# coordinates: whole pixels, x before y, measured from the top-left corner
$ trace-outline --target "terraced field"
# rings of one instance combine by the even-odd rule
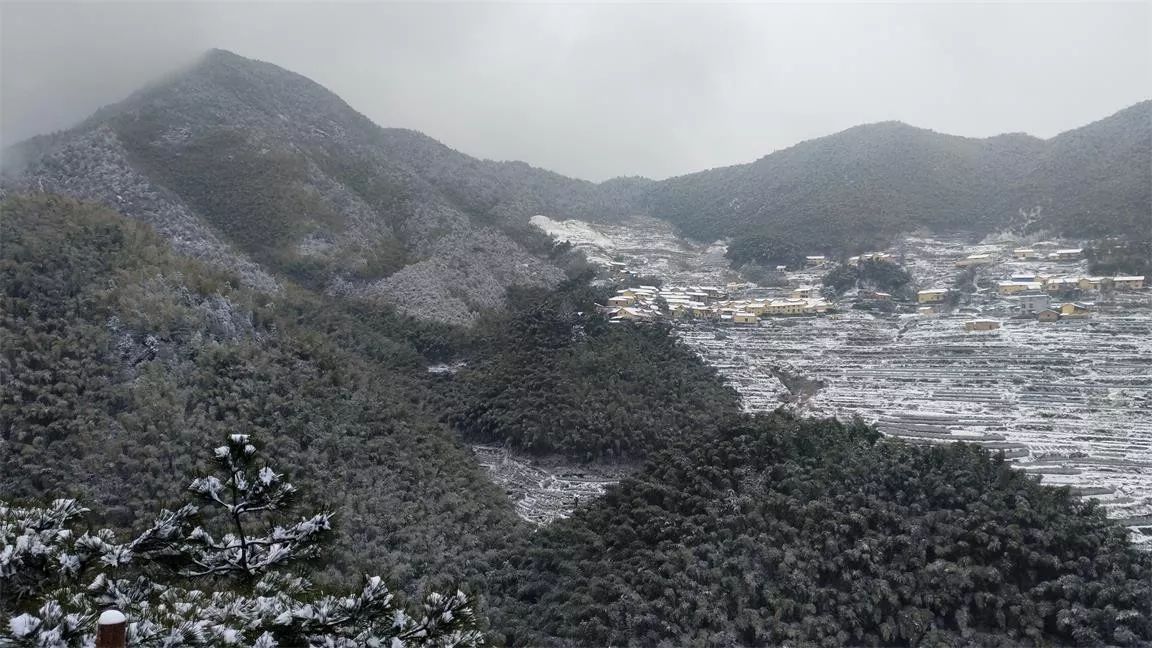
[[[859,417],[876,424],[883,433],[915,443],[973,442],[1003,452],[1018,468],[1036,474],[1047,484],[1069,486],[1081,495],[1099,500],[1113,516],[1131,525],[1134,541],[1152,547],[1152,290],[1113,294],[1095,304],[1094,317],[1046,323],[1009,317],[1008,303],[989,290],[980,290],[951,316],[875,315],[843,305],[840,313],[822,317],[767,318],[753,328],[688,321],[676,325],[680,338],[717,369],[740,392],[749,411],[768,411],[784,405],[815,416]],[[610,227],[570,222],[552,228],[595,257],[627,261],[629,269],[673,283],[725,285],[738,278],[726,265],[722,245],[698,246],[683,242],[665,223],[648,219]],[[1004,254],[1004,244],[973,245],[961,239],[908,238],[891,250],[894,258],[911,272],[919,288],[952,287],[958,273],[954,261],[974,253]],[[1026,273],[1084,275],[1085,264],[1005,259],[977,271],[977,279],[990,280]],[[974,317],[1002,318],[1003,329],[987,332],[964,332],[963,322]],[[790,286],[818,285],[827,267],[788,273]],[[774,297],[788,288],[733,287],[733,297]]]
[[[824,384],[798,407],[817,416],[863,417],[884,432],[919,444],[964,440],[999,449],[1025,469],[1041,474],[1046,483],[1071,485],[1084,494],[1100,498],[1113,515],[1152,527],[1152,319],[1148,315],[1061,321],[1053,324],[1008,320],[999,332],[964,333],[961,317],[903,321],[849,313],[820,318],[763,320],[760,327],[728,329],[721,340],[708,326],[682,326],[681,338],[724,374],[743,395],[748,410],[770,410],[782,405],[788,391],[776,376],[782,369]]]
[[[593,464],[578,465],[548,465],[511,453],[502,447],[489,445],[473,445],[472,450],[478,462],[488,470],[492,480],[503,488],[514,503],[517,513],[522,519],[535,524],[545,524],[566,516],[579,505],[603,494],[607,487],[618,482],[628,471],[620,466],[605,466]]]

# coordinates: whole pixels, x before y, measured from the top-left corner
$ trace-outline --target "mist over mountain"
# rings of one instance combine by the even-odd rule
[[[465,323],[477,309],[496,307],[510,284],[552,286],[565,276],[561,268],[541,256],[552,248],[548,239],[525,224],[527,214],[561,212],[585,219],[610,213],[619,206],[611,191],[522,164],[476,160],[413,131],[380,128],[316,83],[278,67],[214,49],[194,66],[101,110],[72,130],[22,143],[13,154],[26,163],[18,185],[101,202],[154,226],[180,251],[230,269],[255,288],[274,289],[278,274],[333,292],[383,298],[420,317]]]
[[[70,131],[31,139],[5,154],[24,163],[16,186],[96,200],[156,227],[179,251],[229,269],[260,290],[275,290],[281,276],[331,293],[383,299],[417,317],[459,323],[471,321],[479,310],[499,306],[509,285],[554,286],[571,260],[555,258],[551,240],[526,223],[531,215],[604,221],[641,213],[667,219],[692,238],[731,240],[736,260],[785,261],[806,253],[843,254],[885,244],[898,234],[921,228],[979,234],[1001,230],[1083,237],[1140,235],[1152,214],[1148,181],[1152,167],[1152,102],[1144,102],[1095,123],[1048,140],[1017,133],[982,139],[951,136],[894,122],[863,125],[775,152],[754,162],[658,181],[627,177],[597,184],[569,178],[519,162],[498,162],[470,157],[415,131],[379,127],[320,85],[274,65],[214,49],[194,65],[101,110]]]

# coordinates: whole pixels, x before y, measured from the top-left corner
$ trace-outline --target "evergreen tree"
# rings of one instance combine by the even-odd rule
[[[95,619],[101,610],[115,607],[128,615],[128,643],[132,646],[198,646],[228,644],[261,646],[475,646],[481,643],[469,599],[459,590],[454,595],[427,594],[420,609],[405,608],[377,575],[366,577],[362,587],[341,596],[317,592],[302,570],[303,563],[319,557],[332,528],[332,512],[315,513],[286,524],[280,522],[296,500],[296,489],[271,467],[259,461],[256,448],[247,435],[234,433],[214,453],[217,473],[194,479],[188,488],[200,502],[162,513],[150,527],[128,542],[118,542],[111,530],[82,531],[85,509],[74,500],[58,499],[46,507],[19,507],[0,502],[0,610],[7,619],[5,645],[49,647],[90,645],[94,641]],[[225,526],[221,534],[208,531],[212,521]]]

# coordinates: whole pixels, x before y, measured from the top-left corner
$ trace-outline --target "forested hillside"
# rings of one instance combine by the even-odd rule
[[[560,213],[587,218],[602,218],[627,213],[627,197],[643,180],[621,181],[598,186],[521,164],[472,159],[414,131],[380,128],[317,83],[276,66],[214,49],[193,66],[100,111],[72,130],[31,140],[4,155],[22,163],[9,173],[16,188],[51,191],[102,203],[149,224],[174,243],[178,252],[230,270],[251,287],[274,291],[278,275],[323,291],[389,302],[420,319],[466,323],[479,312],[499,305],[508,285],[552,286],[564,278],[565,259],[546,258],[552,243],[526,222],[535,213]]]
[[[522,290],[512,294],[513,312],[486,314],[474,329],[425,324],[374,302],[327,297],[283,279],[275,296],[245,288],[231,275],[177,255],[150,228],[96,206],[50,195],[11,197],[0,204],[0,283],[4,288],[0,343],[0,489],[7,497],[35,502],[73,495],[93,509],[83,522],[125,534],[151,524],[158,510],[182,502],[186,476],[206,472],[205,445],[234,434],[250,435],[279,470],[292,476],[308,509],[333,508],[334,548],[316,554],[315,581],[326,586],[372,572],[412,592],[460,587],[474,600],[491,643],[516,646],[711,645],[1145,645],[1152,641],[1150,556],[1129,547],[1124,530],[1066,491],[1042,487],[981,450],[961,445],[933,449],[884,440],[863,425],[741,415],[734,394],[662,328],[607,324],[590,306],[600,293],[576,279],[557,292]],[[640,472],[561,522],[530,530],[443,421],[456,424],[460,432],[533,452],[636,461]],[[427,372],[430,362],[465,362],[457,375]],[[5,618],[24,612],[4,599]],[[5,516],[38,515],[1,507]]]
[[[963,444],[927,447],[881,440],[875,430],[831,421],[801,421],[777,414],[730,424],[708,438],[690,437],[650,461],[641,473],[570,519],[541,530],[525,553],[512,558],[494,579],[506,596],[494,610],[494,624],[512,645],[781,646],[924,646],[1147,645],[1152,639],[1152,559],[1127,545],[1126,531],[1110,522],[1092,504],[1074,500],[1067,491],[1043,487],[981,449]]]
[[[1076,237],[1095,238],[1122,235],[1130,240],[1152,242],[1152,105],[1152,101],[1145,101],[1121,111],[1110,117],[1061,134],[1047,141],[1043,156],[1022,181],[1022,195],[1016,202],[1032,203],[1041,208],[1042,225],[1055,231]]]
[[[921,227],[937,231],[983,233],[1008,229],[1021,234],[1037,232],[1076,237],[1147,236],[1152,209],[1148,177],[1152,176],[1152,102],[1144,102],[1093,124],[1044,141],[1021,133],[978,139],[946,135],[893,122],[859,126],[767,155],[756,162],[700,172],[659,182],[645,197],[647,210],[669,220],[691,236],[707,240],[730,237],[738,254],[764,263],[795,263],[807,254],[843,255],[879,247],[895,236]]]
[[[711,434],[722,418],[737,414],[741,408],[735,391],[723,385],[715,371],[677,341],[666,327],[611,322],[597,310],[597,303],[604,304],[612,292],[588,287],[585,278],[566,283],[553,292],[527,288],[510,294],[510,311],[494,315],[477,326],[476,337],[480,350],[474,362],[457,375],[462,404],[450,419],[466,437],[488,442],[498,442],[536,454],[559,454],[582,460],[614,460],[642,458],[685,437]]]
[[[449,430],[437,424],[436,396],[423,381],[425,360],[421,354],[454,344],[444,329],[421,324],[374,304],[345,309],[342,302],[287,288],[274,297],[237,287],[236,279],[175,255],[147,228],[103,209],[57,197],[16,198],[0,205],[0,284],[3,288],[0,381],[0,493],[13,498],[76,497],[97,511],[96,521],[127,529],[180,497],[185,475],[198,473],[205,444],[234,432],[253,435],[305,492],[335,507],[342,527],[328,566],[343,573],[372,572],[414,584],[431,574],[457,578],[476,568],[474,562],[523,527],[508,502]]]

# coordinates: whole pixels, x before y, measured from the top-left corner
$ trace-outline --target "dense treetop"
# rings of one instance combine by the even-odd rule
[[[836,257],[876,249],[898,234],[924,228],[938,231],[984,233],[992,231],[1039,232],[1085,239],[1107,236],[1147,237],[1152,211],[1152,188],[1147,180],[1152,166],[1152,102],[1145,101],[1090,125],[1044,140],[1018,134],[979,139],[949,136],[895,122],[858,126],[836,134],[800,143],[751,163],[709,170],[665,180],[653,186],[644,198],[648,211],[677,225],[690,236],[710,240],[726,237],[734,239],[733,259],[788,263],[799,255],[826,254]]]
[[[641,457],[684,436],[709,433],[720,418],[740,412],[737,394],[722,384],[716,372],[676,341],[665,325],[611,323],[598,309],[611,293],[603,289],[591,289],[578,279],[562,286],[556,291],[527,290],[511,292],[509,311],[483,321],[476,335],[482,352],[457,378],[462,391],[461,406],[451,419],[466,436],[483,441],[495,441],[536,454],[557,453],[580,459],[623,459]]]
[[[508,598],[495,607],[494,623],[509,644],[709,646],[842,645],[905,646],[1146,645],[1152,640],[1152,558],[1128,545],[1126,531],[1107,520],[1094,504],[1074,499],[1067,490],[1044,487],[980,448],[963,444],[927,447],[883,440],[870,428],[827,421],[800,421],[776,413],[726,425],[714,437],[690,437],[649,461],[640,473],[576,515],[540,531],[529,550],[509,561],[496,578]]]
[[[321,295],[280,275],[280,291],[271,295],[240,286],[235,277],[174,254],[150,228],[90,204],[42,194],[0,202],[0,349],[0,488],[8,498],[39,501],[75,497],[91,508],[90,521],[124,537],[146,531],[156,511],[181,501],[183,486],[172,475],[203,473],[205,440],[250,433],[297,483],[309,508],[331,507],[336,533],[311,578],[323,588],[372,572],[416,595],[448,586],[474,594],[481,627],[497,645],[1031,645],[1145,645],[1152,641],[1148,556],[1128,546],[1124,531],[1091,505],[1009,469],[1000,458],[966,445],[923,447],[888,441],[864,425],[741,414],[735,394],[661,326],[610,324],[595,309],[605,294],[578,278],[556,290],[513,290],[508,313],[486,313],[472,330],[422,323],[375,302]],[[635,462],[639,472],[565,520],[541,529],[529,528],[461,444],[457,433],[537,453]],[[456,375],[427,372],[431,362],[465,363]]]
[[[392,580],[423,586],[423,578],[482,569],[483,556],[503,538],[524,528],[508,502],[447,428],[436,423],[442,398],[427,385],[424,352],[434,356],[458,345],[448,328],[421,324],[378,305],[340,301],[291,290],[272,298],[240,288],[226,277],[174,255],[149,229],[100,208],[57,197],[13,198],[0,205],[0,279],[4,301],[0,316],[0,382],[0,491],[13,498],[75,497],[94,510],[95,521],[131,530],[144,522],[139,518],[178,498],[183,485],[171,477],[196,472],[205,440],[240,430],[266,441],[269,451],[302,489],[337,509],[341,525],[328,561],[334,573],[372,571]]]

